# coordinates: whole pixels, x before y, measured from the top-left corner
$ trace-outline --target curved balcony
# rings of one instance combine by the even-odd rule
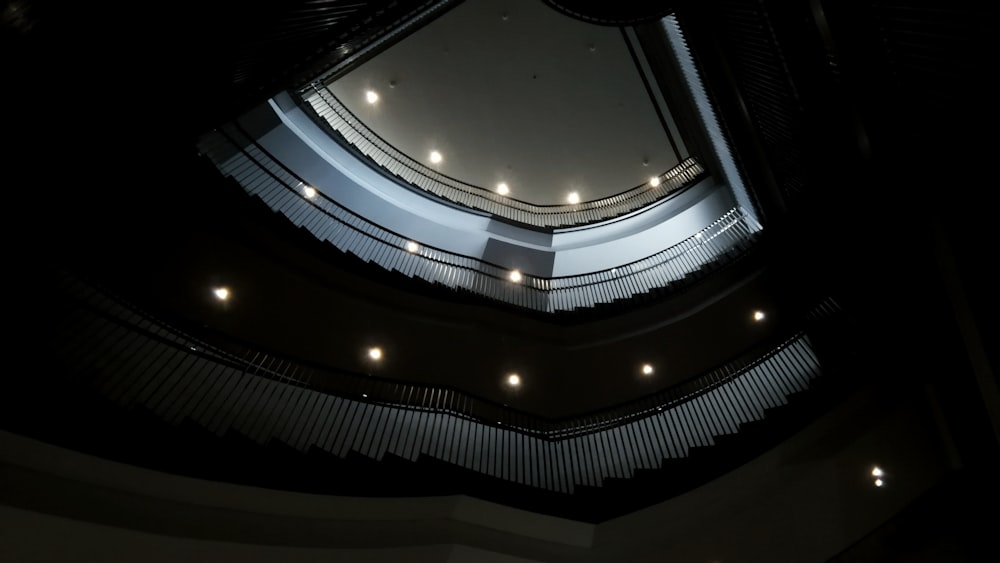
[[[535,489],[572,494],[580,486],[601,487],[608,478],[631,478],[637,470],[658,468],[665,459],[684,459],[692,448],[711,446],[720,437],[737,433],[742,425],[763,418],[765,411],[786,404],[790,395],[805,391],[823,371],[806,328],[694,378],[622,405],[557,420],[517,410],[454,389],[387,380],[320,366],[312,366],[227,342],[211,342],[166,323],[73,274],[55,275],[53,295],[65,300],[52,320],[52,359],[70,383],[92,389],[124,409],[142,409],[173,425],[188,420],[220,436],[232,429],[263,445],[276,439],[302,452],[316,448],[340,457],[356,453],[377,461],[388,455],[414,461],[420,456]],[[829,298],[810,310],[800,327],[822,327],[840,308]]]
[[[616,218],[646,207],[692,185],[704,176],[705,170],[695,158],[687,158],[678,165],[655,176],[655,181],[630,188],[610,197],[574,204],[552,205],[535,205],[498,194],[488,189],[465,183],[435,171],[403,153],[372,131],[343,105],[327,87],[315,81],[301,95],[318,120],[329,126],[331,137],[352,147],[374,165],[382,168],[405,184],[457,204],[521,224],[547,229],[586,225]]]
[[[340,250],[392,271],[517,307],[543,313],[570,311],[629,299],[658,290],[681,288],[700,278],[706,272],[717,270],[738,259],[753,245],[760,226],[742,208],[732,207],[704,227],[677,242],[641,258],[583,274],[547,277],[519,271],[515,276],[513,268],[425,243],[376,224],[313,187],[240,128],[218,130],[202,139],[201,150],[213,160],[222,174],[235,180],[244,190],[293,223]]]

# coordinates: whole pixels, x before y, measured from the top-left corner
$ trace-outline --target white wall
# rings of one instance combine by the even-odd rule
[[[250,113],[271,112],[281,123],[259,137],[260,144],[279,160],[316,188],[345,207],[383,227],[425,245],[484,260],[540,277],[578,275],[619,266],[651,255],[694,234],[732,208],[734,200],[725,186],[708,179],[678,195],[651,207],[608,222],[572,229],[562,229],[550,234],[491,219],[488,215],[460,208],[399,185],[334,141],[294,104],[288,94],[283,94]],[[252,115],[244,120],[258,122],[268,117]]]

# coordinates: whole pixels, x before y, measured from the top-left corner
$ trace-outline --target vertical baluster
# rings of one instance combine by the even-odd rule
[[[652,428],[649,423],[649,417],[647,413],[641,412],[646,410],[644,403],[635,416],[630,424],[634,427],[636,435],[639,437],[639,441],[642,451],[643,467],[650,468],[659,468],[662,457],[659,452],[659,448]]]
[[[760,364],[757,364],[747,371],[744,377],[744,381],[749,385],[758,398],[762,407],[762,411],[779,406],[783,403],[783,399],[779,399],[770,384],[762,377]]]
[[[784,353],[773,356],[766,361],[760,364],[764,377],[770,384],[782,405],[787,404],[788,398],[794,391],[790,384],[786,381],[777,365],[784,363]]]
[[[271,381],[271,385],[274,389],[271,399],[267,400],[261,404],[261,413],[255,423],[250,426],[249,436],[260,442],[265,443],[275,440],[291,445],[284,437],[285,429],[291,425],[298,410],[294,407],[302,392],[302,388],[294,382],[294,377],[299,368],[289,362],[282,362],[267,376],[275,379]]]
[[[373,405],[362,401],[352,400],[354,407],[353,414],[350,415],[345,425],[344,438],[335,451],[341,457],[345,457],[353,452],[361,453],[359,449],[365,437],[365,432],[371,422],[373,411]]]
[[[327,395],[315,390],[307,390],[308,398],[303,416],[300,417],[294,433],[294,440],[290,443],[298,450],[308,452],[315,442],[316,429],[321,427],[329,413],[330,402]]]
[[[316,448],[328,452],[333,452],[333,442],[337,435],[338,419],[344,416],[347,404],[347,400],[340,397],[336,397],[332,395],[326,395],[326,403],[324,407],[324,417],[317,425],[313,432],[315,436],[310,440]]]
[[[414,421],[414,432],[408,437],[407,452],[407,459],[416,460],[421,454],[424,440],[427,429],[429,414],[423,405],[426,405],[429,395],[429,390],[425,388],[421,388],[417,390],[415,404],[418,405]]]
[[[162,418],[177,399],[183,390],[205,362],[202,358],[188,351],[186,364],[179,369],[175,371],[172,378],[156,393],[149,399],[149,408],[155,413]]]
[[[726,435],[735,433],[738,428],[738,424],[734,419],[728,407],[724,401],[723,396],[719,389],[715,388],[708,392],[705,396],[710,405],[710,409],[714,411],[721,426],[721,432]]]
[[[89,324],[87,329],[70,336],[79,343],[66,351],[62,361],[84,376],[90,375],[90,384],[109,396],[122,380],[129,380],[144,372],[137,368],[145,362],[152,362],[151,356],[162,351],[136,326],[132,331],[111,322],[100,321],[96,324]],[[117,364],[107,365],[108,358],[113,356]],[[109,352],[104,342],[112,342],[114,347]]]
[[[375,382],[365,394],[369,395],[368,400],[359,400],[364,406],[366,417],[359,426],[358,434],[354,442],[353,449],[359,453],[372,459],[377,459],[377,454],[374,450],[374,447],[377,442],[377,433],[382,417],[386,415],[386,409],[381,405],[371,402],[374,398],[379,396],[379,391],[382,385],[380,382]]]
[[[715,445],[714,437],[724,433],[724,429],[708,401],[705,393],[699,393],[691,402],[692,407],[698,414],[703,427],[705,431],[705,436],[709,445]]]
[[[290,391],[286,409],[287,413],[283,418],[284,422],[281,426],[270,429],[269,433],[290,446],[297,449],[303,449],[298,445],[302,440],[302,433],[305,422],[317,414],[312,410],[315,406],[317,394],[311,387],[311,370],[302,366],[294,366],[290,379],[286,384],[293,387]]]
[[[119,384],[118,388],[110,392],[110,399],[123,405],[132,406],[137,402],[142,403],[147,396],[148,391],[157,387],[164,378],[186,359],[186,355],[174,348],[158,342],[156,346],[159,350],[156,362],[150,365],[149,369],[136,374],[136,378],[123,385]]]
[[[679,408],[683,403],[672,405],[666,412],[669,418],[670,423],[670,427],[676,437],[679,448],[679,452],[682,457],[687,457],[690,449],[695,443],[695,442],[682,418],[684,414],[679,411]]]
[[[190,410],[189,417],[205,427],[211,419],[216,414],[215,403],[220,401],[220,397],[239,377],[243,370],[225,365],[223,371],[206,387],[198,395],[195,403]]]
[[[471,468],[473,464],[472,456],[474,451],[472,431],[470,421],[464,411],[469,398],[462,396],[463,410],[463,414],[457,419],[457,423],[458,435],[457,433],[458,446],[455,450],[453,458],[449,461],[464,468]]]
[[[651,419],[654,424],[663,444],[664,458],[678,458],[682,456],[676,443],[676,439],[669,426],[668,416],[666,415],[662,406],[656,406],[656,413]]]
[[[633,461],[619,427],[615,426],[608,428],[608,436],[612,445],[612,449],[616,458],[616,473],[615,477],[622,478],[628,478],[631,474],[631,468],[633,465]]]
[[[340,456],[345,441],[352,421],[355,419],[358,406],[356,402],[348,399],[340,398],[335,415],[324,438],[323,445],[323,449],[335,455]]]
[[[396,383],[383,385],[385,395],[380,394],[374,395],[381,404],[379,406],[381,414],[375,431],[370,457],[381,460],[384,454],[388,449],[389,442],[400,415],[400,409],[397,407],[401,393],[401,385]]]
[[[633,463],[631,469],[630,478],[634,475],[636,469],[649,467],[649,457],[643,443],[642,437],[636,424],[634,419],[630,417],[628,412],[623,412],[622,415],[624,419],[622,428],[626,436],[626,440],[633,455]]]
[[[749,370],[743,370],[733,381],[733,386],[740,390],[740,394],[744,400],[744,407],[749,413],[751,420],[758,420],[762,417],[764,408],[761,399],[754,390],[751,382],[747,381],[746,376]]]
[[[199,398],[205,394],[206,390],[216,385],[218,378],[224,374],[224,366],[220,363],[206,358],[181,391],[178,398],[169,405],[162,416],[168,423],[177,424],[184,418],[190,416]]]
[[[398,457],[406,457],[405,450],[408,436],[413,426],[414,411],[411,408],[401,407],[397,422],[390,435],[389,442],[387,450]]]
[[[481,421],[477,420],[471,429],[473,432],[473,456],[472,469],[481,473],[485,473],[488,459],[488,452],[486,452],[485,447],[487,428]]]
[[[221,436],[244,411],[248,404],[252,403],[257,398],[258,388],[263,382],[263,378],[256,376],[257,372],[270,366],[278,360],[269,356],[265,356],[261,362],[254,366],[252,372],[245,373],[241,379],[241,383],[225,400],[220,406],[220,415],[210,424],[209,429]]]
[[[278,410],[281,403],[281,395],[285,390],[285,386],[278,382],[270,379],[275,374],[269,373],[265,374],[258,374],[255,378],[257,386],[253,395],[246,402],[238,417],[234,419],[231,425],[249,438],[261,443],[265,443],[272,437],[266,432],[279,418]],[[278,362],[274,371],[279,371],[283,369],[285,362]]]

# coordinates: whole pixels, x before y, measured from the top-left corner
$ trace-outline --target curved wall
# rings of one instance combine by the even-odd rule
[[[682,241],[707,226],[733,208],[735,201],[726,187],[707,178],[675,197],[617,219],[584,227],[557,230],[547,233],[495,220],[483,213],[456,206],[404,187],[329,137],[296,105],[290,95],[284,93],[245,116],[240,123],[274,159],[292,169],[309,184],[343,206],[374,223],[420,243],[458,254],[482,259],[538,277],[571,276],[603,270],[643,258]]]

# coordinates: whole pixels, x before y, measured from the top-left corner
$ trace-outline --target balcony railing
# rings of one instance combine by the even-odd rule
[[[376,460],[390,454],[411,460],[425,455],[477,472],[540,489],[570,493],[579,485],[601,486],[607,477],[629,478],[639,468],[658,468],[664,459],[685,458],[692,447],[712,445],[717,437],[737,433],[743,423],[761,419],[767,409],[783,405],[790,394],[805,391],[822,370],[806,332],[795,333],[777,343],[766,353],[736,360],[675,386],[616,407],[563,419],[550,419],[520,411],[450,388],[387,380],[331,368],[310,366],[229,342],[210,343],[142,311],[79,276],[64,273],[47,278],[59,287],[49,295],[65,300],[57,318],[47,319],[51,327],[51,358],[74,383],[87,385],[123,408],[141,407],[171,424],[190,421],[221,436],[232,429],[263,445],[276,439],[303,452],[315,447],[342,457],[353,451]],[[828,299],[811,310],[803,326],[819,326],[840,309]]]
[[[319,191],[310,191],[302,178],[276,160],[250,137],[234,126],[218,130],[202,138],[201,151],[209,157],[224,176],[231,177],[248,193],[261,199],[268,207],[284,215],[292,222],[339,249],[386,269],[518,307],[546,313],[569,311],[628,299],[656,290],[681,287],[699,278],[702,273],[720,268],[741,257],[757,238],[758,226],[740,207],[731,209],[708,226],[684,240],[642,259],[608,269],[580,275],[547,278],[524,274],[517,283],[510,279],[511,270],[493,263],[426,245],[384,228],[349,210]]]
[[[659,184],[654,187],[647,183],[631,188],[611,197],[575,204],[547,205],[535,205],[504,196],[487,189],[456,180],[427,167],[398,150],[367,127],[342,104],[327,87],[316,82],[301,94],[321,122],[332,128],[331,137],[354,149],[374,164],[386,170],[406,185],[412,186],[449,201],[521,224],[542,228],[554,228],[584,225],[615,218],[637,210],[668,197],[695,183],[704,176],[704,168],[693,158],[688,158],[673,168],[657,176]]]

